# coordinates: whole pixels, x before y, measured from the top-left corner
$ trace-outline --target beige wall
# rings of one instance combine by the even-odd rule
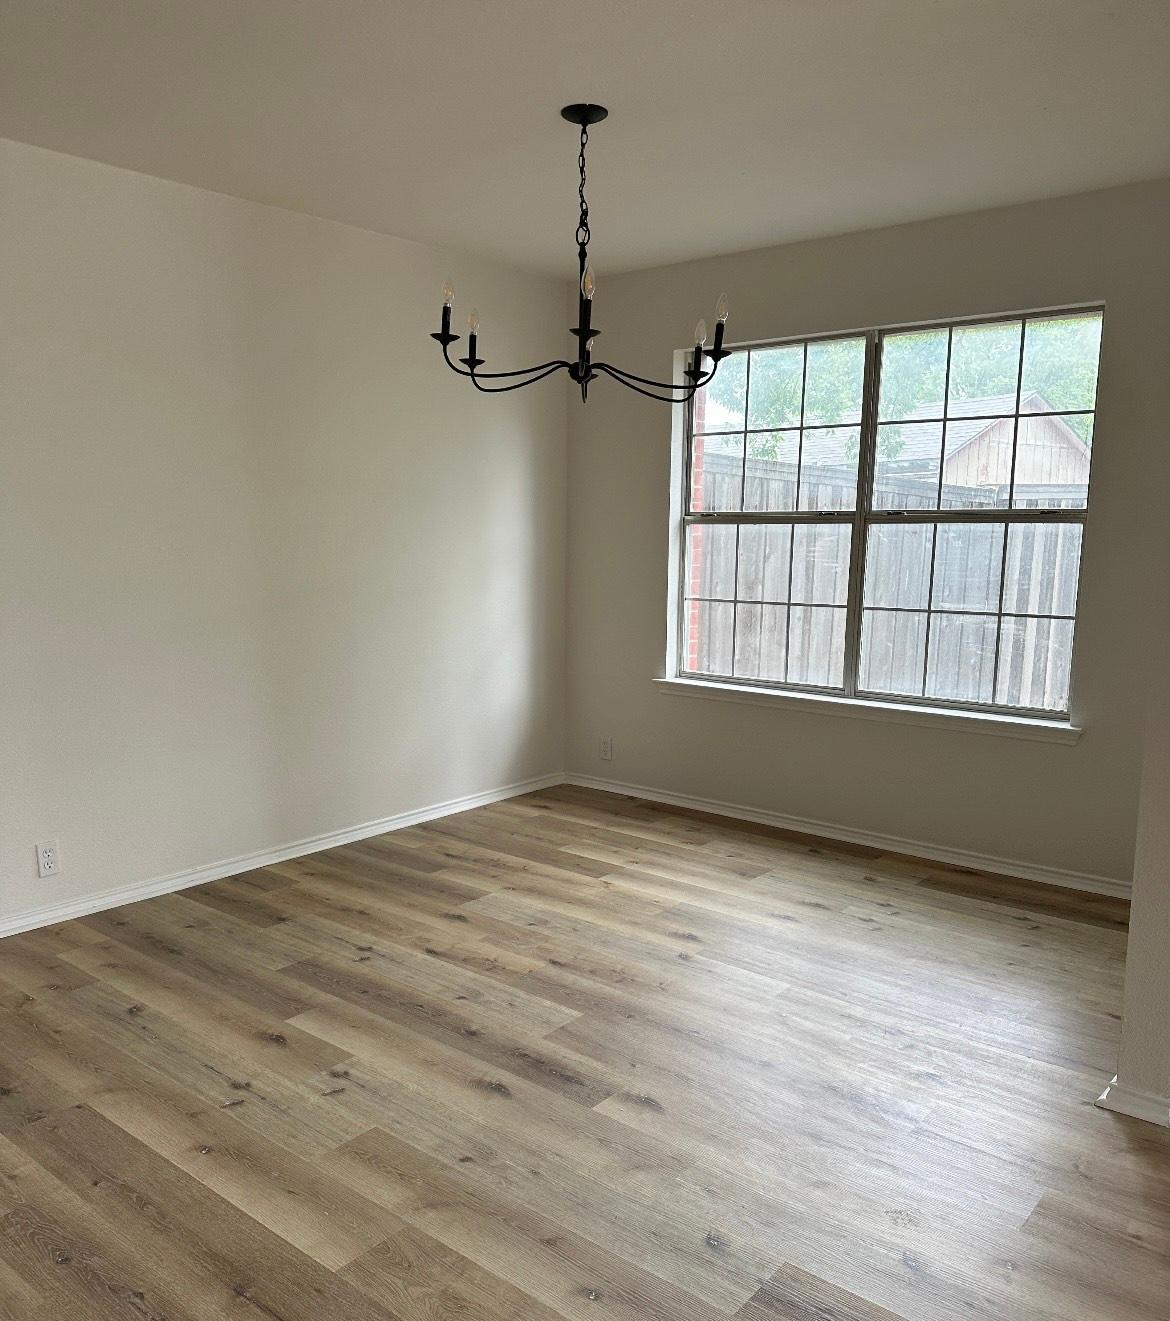
[[[519,361],[541,359],[564,324],[561,286],[397,240],[13,143],[0,144],[0,304],[4,321],[0,392],[0,923],[35,909],[559,770],[562,758],[565,392],[555,383],[491,400],[477,395],[442,368],[431,340],[442,278],[452,273],[464,303],[478,302],[492,356]],[[50,882],[35,878],[34,843],[58,838],[64,870]]]
[[[664,671],[670,432],[669,411],[604,381],[596,385],[587,408],[570,403],[568,668],[570,721],[566,760],[571,771],[1070,872],[1127,882],[1132,865],[1146,677],[1152,657],[1146,590],[1153,576],[1168,572],[1154,537],[1170,487],[1170,337],[1166,307],[1170,276],[1170,187],[1167,181],[605,278],[602,264],[595,320],[604,331],[605,356],[646,375],[669,373],[672,350],[686,344],[695,319],[726,289],[733,303],[730,337],[737,342],[1099,300],[1106,302],[1091,510],[1085,544],[1072,714],[1086,733],[1071,747],[952,730],[829,716],[785,704],[766,709],[667,693],[651,681]],[[597,743],[604,734],[614,738],[612,763],[598,760]]]

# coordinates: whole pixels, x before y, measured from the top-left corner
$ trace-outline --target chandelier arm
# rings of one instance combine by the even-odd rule
[[[706,376],[692,383],[668,383],[646,378],[619,368],[607,363],[598,363],[593,365],[599,369],[603,369],[625,383],[638,382],[644,385],[663,390],[684,390],[692,393],[709,382],[716,375],[713,367]]]
[[[478,379],[478,373],[460,373],[469,375],[476,389],[484,393],[501,393],[516,390],[538,382],[560,370],[567,368],[570,364],[559,362],[554,362],[537,375],[531,376],[526,379],[506,385],[496,386],[483,386]]]
[[[492,379],[513,378],[537,373],[548,374],[553,370],[566,369],[571,365],[567,360],[550,360],[544,363],[523,369],[501,372],[486,372],[477,371],[473,374],[480,379]]]
[[[563,368],[567,369],[571,364],[566,360],[553,360],[527,368],[514,371],[485,373],[481,372],[471,373],[457,365],[450,357],[448,345],[444,344],[442,348],[445,361],[450,368],[458,374],[465,377],[477,377],[481,379],[490,379],[511,378],[530,375],[539,372],[545,375],[551,374],[552,370]]]
[[[646,397],[657,401],[675,404],[684,404],[690,401],[699,386],[691,387],[668,387],[673,388],[685,389],[687,393],[680,397],[657,394],[640,386],[625,378],[607,364],[597,363],[593,365],[595,371],[603,372],[627,388]]]

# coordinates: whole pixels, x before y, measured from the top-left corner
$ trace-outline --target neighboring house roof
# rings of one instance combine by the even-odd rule
[[[1011,421],[1015,411],[1016,401],[1014,394],[965,400],[962,405],[973,417],[950,417],[946,423],[946,454],[948,462],[969,445],[1001,424]],[[889,462],[910,465],[935,461],[939,452],[942,423],[937,421],[926,421],[904,428],[898,438],[902,446]],[[1063,440],[1082,454],[1088,453],[1085,443],[1052,408],[1047,399],[1038,392],[1033,391],[1020,398],[1020,416],[1048,414],[1050,423],[1056,426]],[[919,410],[903,421],[913,424],[917,418],[931,419],[931,409]]]
[[[970,416],[952,417],[947,420],[947,461],[978,438],[1014,415],[1017,397],[1012,394],[964,400],[961,405]],[[897,454],[886,461],[910,468],[937,461],[941,444],[943,423],[937,419],[937,408],[928,405],[889,426],[898,426],[900,446]],[[860,420],[855,414],[838,427],[805,431],[802,456],[804,463],[833,464],[850,455],[856,444],[856,430]],[[1034,391],[1021,397],[1020,406],[1022,415],[1052,413],[1052,407],[1040,393]],[[705,432],[716,432],[734,420],[730,411],[709,402]],[[1083,454],[1087,449],[1082,439],[1059,417],[1052,417],[1069,443]]]

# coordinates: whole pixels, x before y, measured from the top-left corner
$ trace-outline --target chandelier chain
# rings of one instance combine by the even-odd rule
[[[585,260],[585,253],[591,237],[589,222],[589,211],[585,193],[586,185],[586,148],[588,141],[588,127],[583,125],[581,130],[580,145],[578,160],[580,179],[579,189],[580,215],[576,236],[583,267]]]

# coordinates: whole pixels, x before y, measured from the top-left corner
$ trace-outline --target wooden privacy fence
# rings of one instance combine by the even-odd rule
[[[870,525],[867,551],[859,686],[864,690],[1055,710],[1066,706],[1081,536],[1079,522],[1004,524],[991,521]],[[689,671],[830,687],[842,684],[851,521],[691,526],[684,653]],[[856,503],[856,466],[755,458],[707,450],[692,493],[693,511],[738,513],[745,512],[852,511]],[[933,475],[882,473],[875,496],[881,508],[938,509],[938,470]],[[995,509],[1007,506],[1007,486],[946,484],[943,509]],[[1083,508],[1084,484],[1029,484],[1014,507]]]

